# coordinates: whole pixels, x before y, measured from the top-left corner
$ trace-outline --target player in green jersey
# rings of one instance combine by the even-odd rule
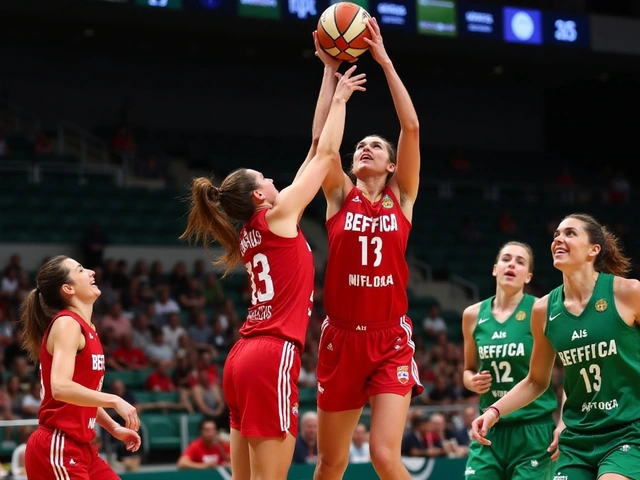
[[[563,410],[564,429],[560,435],[559,444],[560,455],[553,480],[640,480],[640,281],[623,278],[630,268],[630,260],[622,254],[617,238],[588,214],[571,214],[563,219],[555,232],[551,248],[554,266],[563,273],[563,284],[535,303],[532,318],[534,345],[528,376],[506,395],[488,408],[472,425],[473,436],[480,444],[489,445],[488,431],[500,418],[531,403],[548,388],[556,354],[564,366],[564,388],[566,399]]]
[[[499,250],[493,269],[493,275],[496,279],[496,295],[470,306],[463,313],[464,352],[465,358],[464,384],[470,390],[480,394],[480,407],[484,409],[503,396],[527,376],[533,343],[530,325],[531,313],[536,297],[523,292],[526,285],[531,281],[534,261],[531,247],[524,243],[512,241],[507,243]],[[547,449],[552,439],[554,428],[553,412],[557,407],[557,400],[553,389],[550,385],[541,396],[526,407],[505,416],[499,425],[486,436],[495,442],[491,448],[473,441],[470,446],[465,475],[466,480],[547,480],[551,474],[550,459]]]

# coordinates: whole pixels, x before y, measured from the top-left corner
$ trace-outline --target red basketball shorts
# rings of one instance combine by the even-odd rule
[[[413,396],[421,394],[424,389],[419,380],[418,369],[414,358],[415,346],[412,340],[412,323],[408,317],[404,316],[397,320],[376,324],[359,325],[354,322],[337,321],[327,317],[322,326],[317,370],[318,384],[318,407],[326,411],[341,411],[362,408],[371,396],[388,393],[404,396],[411,390]]]
[[[28,478],[36,480],[119,480],[120,478],[113,470],[99,455],[95,447],[88,443],[77,443],[60,430],[51,430],[40,426],[29,438],[25,453],[25,466]]]
[[[284,438],[289,431],[295,438],[298,430],[298,403],[299,397],[297,384],[300,372],[300,353],[293,343],[272,337],[264,336],[239,340],[233,347],[225,363],[223,378],[223,392],[230,411],[230,427],[240,431],[241,435],[268,438]]]

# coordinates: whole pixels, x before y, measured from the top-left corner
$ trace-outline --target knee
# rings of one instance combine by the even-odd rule
[[[395,469],[396,463],[401,461],[400,451],[395,451],[385,445],[370,445],[370,455],[372,464],[377,472],[382,472]]]
[[[317,467],[320,472],[326,472],[337,473],[342,474],[346,469],[348,465],[349,458],[348,454],[346,455],[328,455],[320,453],[318,457]]]

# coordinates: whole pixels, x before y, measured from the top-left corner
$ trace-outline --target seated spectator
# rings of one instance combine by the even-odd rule
[[[221,441],[218,435],[215,420],[209,417],[204,417],[201,421],[199,427],[200,437],[191,442],[179,458],[177,465],[177,469],[207,469],[230,465],[230,449],[228,444]]]
[[[12,368],[13,373],[19,378],[20,382],[20,388],[22,393],[26,394],[32,391],[33,383],[36,379],[31,366],[30,366],[26,357],[22,355],[14,357]]]
[[[435,457],[441,455],[441,449],[433,446],[429,447],[426,441],[426,435],[429,429],[429,419],[418,413],[413,415],[410,422],[411,426],[410,430],[403,435],[401,446],[401,452],[403,456],[414,457]]]
[[[41,398],[41,382],[34,380],[31,384],[29,392],[25,394],[22,400],[22,418],[37,418],[38,411],[40,407],[42,399]]]
[[[114,338],[119,343],[123,337],[123,336],[132,334],[132,327],[130,319],[124,314],[121,302],[115,302],[110,307],[108,313],[104,315],[100,323],[99,335],[103,335],[106,330],[112,329]]]
[[[195,308],[203,308],[207,302],[201,289],[200,282],[195,278],[190,278],[187,285],[180,293],[178,299],[181,309],[187,310]]]
[[[451,429],[447,428],[446,420],[443,414],[435,413],[430,416],[430,428],[426,435],[426,441],[428,446],[441,447],[441,455],[452,458],[464,456],[460,450],[455,438],[455,434]]]
[[[211,348],[211,344],[213,332],[213,328],[209,325],[207,317],[204,312],[195,310],[192,315],[193,323],[188,329],[188,334],[192,341],[194,347],[199,350]]]
[[[170,292],[169,286],[165,285],[161,285],[158,290],[158,298],[155,304],[155,315],[159,317],[164,317],[171,313],[179,313],[181,309],[177,301],[171,297]]]
[[[220,417],[224,411],[226,405],[224,399],[221,387],[218,382],[212,382],[208,370],[198,370],[198,382],[192,387],[191,392],[193,403],[197,411],[211,417],[216,418]]]
[[[168,373],[172,364],[169,360],[159,360],[154,371],[148,376],[146,383],[146,387],[148,391],[159,392],[168,392],[175,391],[176,387],[173,382],[171,377]]]
[[[143,313],[139,313],[134,316],[132,323],[132,341],[134,346],[143,350],[145,352],[147,348],[153,342],[149,319],[147,315]]]
[[[423,330],[424,334],[428,337],[435,338],[439,333],[447,331],[447,326],[445,321],[440,315],[440,307],[438,304],[434,304],[429,307],[428,312],[423,321]]]
[[[129,370],[138,370],[148,368],[148,360],[143,350],[137,347],[133,343],[133,338],[132,334],[125,334],[122,339],[119,347],[113,351],[112,356],[116,369]]]
[[[165,343],[167,343],[172,349],[177,350],[179,346],[179,341],[181,337],[187,333],[180,323],[180,315],[174,312],[167,315],[168,316],[167,324],[162,327]]]
[[[203,281],[202,287],[202,291],[205,298],[205,305],[211,307],[218,307],[221,303],[224,298],[224,294],[221,286],[215,274],[213,273],[208,273],[205,277]]]
[[[367,440],[368,433],[367,428],[363,423],[359,423],[355,428],[350,448],[349,457],[349,463],[368,463],[371,461],[369,443]]]
[[[162,329],[158,327],[154,327],[152,334],[152,342],[146,349],[145,353],[151,365],[156,365],[161,361],[169,362],[171,364],[174,362],[175,352],[170,346],[165,343]]]
[[[317,430],[318,428],[317,413],[312,411],[307,411],[300,419],[300,433],[296,439],[292,463],[297,464],[316,464],[318,453],[317,446]]]

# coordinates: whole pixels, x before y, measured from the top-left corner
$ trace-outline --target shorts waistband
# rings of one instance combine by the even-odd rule
[[[259,336],[255,336],[243,337],[239,340],[248,342],[256,340],[262,340],[267,341],[281,345],[288,343],[293,345],[297,353],[300,353],[301,350],[299,345],[295,342],[278,337],[274,336],[266,335],[261,335]]]
[[[499,422],[495,424],[493,428],[505,428],[526,426],[539,425],[551,424],[556,425],[552,414],[549,414],[529,420],[506,422]]]
[[[330,325],[342,329],[367,332],[392,328],[402,325],[407,318],[406,314],[396,319],[381,322],[367,323],[360,323],[353,321],[341,320],[343,319],[330,318],[328,315],[325,320]]]

